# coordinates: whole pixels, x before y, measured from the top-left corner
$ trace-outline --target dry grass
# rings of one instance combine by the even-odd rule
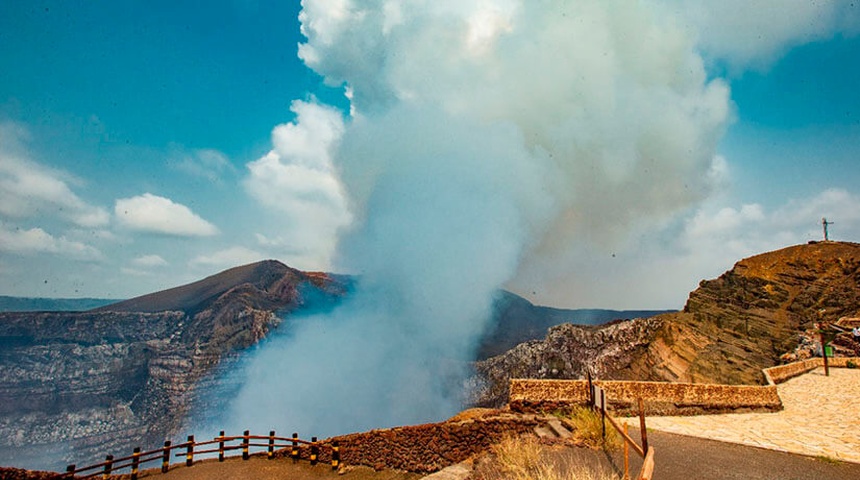
[[[586,445],[596,448],[600,448],[610,451],[615,451],[623,446],[623,441],[621,437],[611,424],[607,420],[605,423],[605,435],[604,437],[600,414],[589,408],[580,406],[575,408],[567,415],[563,416],[574,429],[573,433]]]
[[[519,437],[507,436],[492,447],[492,460],[484,463],[473,472],[473,478],[479,480],[617,480],[616,476],[611,473],[576,463],[569,457],[548,454],[545,447],[535,438],[531,436],[523,436]]]
[[[526,479],[531,478],[529,474],[536,469],[540,463],[542,446],[532,437],[515,437],[506,435],[501,441],[492,446],[492,453],[495,455],[497,463],[502,471],[508,473],[512,478],[521,479]]]

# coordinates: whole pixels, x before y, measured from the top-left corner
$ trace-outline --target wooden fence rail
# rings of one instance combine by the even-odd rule
[[[221,431],[219,436],[207,441],[196,442],[193,435],[188,436],[186,442],[174,444],[167,440],[162,448],[143,452],[138,446],[130,456],[118,458],[108,454],[104,462],[79,468],[70,464],[62,478],[78,478],[83,479],[101,476],[106,479],[118,470],[130,469],[131,479],[136,480],[140,469],[141,465],[160,460],[162,473],[167,473],[171,466],[170,457],[185,458],[185,465],[190,468],[194,463],[194,456],[218,453],[218,461],[224,461],[228,452],[241,450],[243,460],[249,460],[251,448],[266,448],[267,459],[272,459],[276,450],[289,448],[289,457],[295,462],[301,459],[303,450],[305,450],[311,465],[317,465],[321,448],[330,449],[331,468],[336,471],[340,465],[340,449],[337,442],[320,443],[315,436],[309,441],[298,438],[298,433],[293,433],[291,437],[277,437],[274,431],[270,431],[268,436],[252,435],[247,429],[241,436],[225,436],[225,432]],[[199,448],[218,445],[214,448]],[[230,444],[238,441],[238,444]]]
[[[628,464],[628,446],[644,459],[637,480],[651,480],[655,466],[654,459],[654,448],[648,445],[643,403],[642,398],[638,399],[641,446],[627,433],[626,423],[623,428],[617,420],[607,413],[606,407],[607,403],[605,391],[593,382],[590,372],[587,376],[589,388],[590,406],[601,414],[603,433],[605,438],[605,426],[607,422],[620,434],[624,442],[624,479],[629,479]]]

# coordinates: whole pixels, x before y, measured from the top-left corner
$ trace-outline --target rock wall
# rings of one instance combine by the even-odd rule
[[[638,410],[638,399],[642,397],[646,415],[684,415],[704,413],[718,413],[734,411],[777,411],[783,408],[775,386],[748,386],[629,381],[594,381],[606,392],[607,402],[615,414],[622,415],[635,414]],[[513,380],[510,387],[511,391],[510,405],[512,410],[522,412],[551,411],[557,409],[566,409],[573,405],[587,404],[589,400],[588,383],[583,380]]]
[[[485,450],[501,439],[503,435],[531,432],[539,423],[533,416],[502,414],[496,416],[459,421],[400,427],[352,434],[326,439],[324,444],[337,440],[340,445],[342,462],[347,465],[364,465],[378,469],[389,468],[426,473],[437,471],[450,465],[461,462],[472,456]],[[321,449],[320,460],[324,462],[330,461],[330,449]]]

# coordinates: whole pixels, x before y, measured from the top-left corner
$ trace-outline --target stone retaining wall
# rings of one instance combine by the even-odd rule
[[[539,424],[534,416],[504,414],[486,418],[383,429],[334,437],[323,441],[326,445],[335,440],[339,442],[342,462],[346,465],[365,465],[377,469],[390,468],[423,473],[435,472],[445,467],[461,462],[478,453],[482,452],[501,439],[504,434],[518,434],[530,432]],[[323,448],[320,452],[319,460],[326,463],[330,462],[330,448]],[[290,452],[284,449],[278,455],[287,456]]]
[[[607,402],[616,415],[634,414],[638,409],[638,398],[642,398],[647,415],[683,415],[738,411],[777,411],[783,408],[775,386],[748,386],[628,381],[594,381],[606,391]],[[525,412],[546,411],[568,408],[573,405],[586,404],[589,399],[587,382],[583,380],[511,380],[510,406],[512,410]]]
[[[823,367],[823,358],[818,357],[792,363],[763,369],[765,377],[770,385],[775,385],[783,382],[819,367]],[[828,357],[828,366],[835,368],[846,368],[851,361],[855,366],[860,366],[860,358],[856,357]]]
[[[769,384],[765,386],[700,384],[657,382],[623,381],[594,381],[605,390],[608,404],[617,415],[636,414],[638,409],[638,398],[642,398],[647,415],[689,415],[694,414],[751,411],[777,411],[783,408],[775,385],[824,365],[820,357],[762,370]],[[584,380],[555,380],[513,379],[510,383],[510,409],[521,412],[548,412],[568,409],[572,406],[587,404],[589,400],[588,383]],[[854,366],[860,366],[860,357],[828,357],[828,365],[834,368],[846,368],[851,361]]]
[[[795,362],[789,364],[766,368],[762,370],[769,385],[776,385],[790,379],[803,374],[816,368],[823,365],[823,358],[812,358],[806,360]]]

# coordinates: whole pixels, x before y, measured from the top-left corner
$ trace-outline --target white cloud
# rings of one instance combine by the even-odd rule
[[[133,230],[177,236],[211,236],[218,233],[218,229],[213,225],[192,212],[189,208],[181,204],[175,203],[170,199],[147,193],[142,195],[129,198],[118,199],[115,204],[114,213],[120,224]]]
[[[86,260],[90,261],[103,259],[103,255],[98,249],[80,242],[70,240],[63,236],[55,237],[40,228],[22,229],[8,229],[0,226],[0,250],[9,253],[23,255],[53,254],[78,260]]]
[[[223,268],[230,268],[263,260],[266,258],[265,255],[253,250],[240,246],[235,246],[230,248],[218,251],[208,255],[200,255],[196,257],[188,263],[192,266],[205,266]]]
[[[725,61],[736,68],[766,68],[792,47],[815,41],[829,39],[839,34],[854,35],[860,32],[860,5],[842,0],[752,0],[689,0],[682,2],[671,0],[655,0],[669,12],[678,15],[680,21],[687,25],[698,38],[699,44],[709,55]]]
[[[225,175],[236,173],[236,169],[225,155],[217,150],[211,149],[198,149],[190,151],[185,151],[178,148],[169,164],[174,168],[190,175],[202,178],[214,183],[222,183]]]
[[[296,114],[295,122],[275,127],[272,134],[273,150],[261,158],[248,164],[249,175],[244,182],[245,190],[258,201],[280,216],[288,234],[275,236],[290,238],[288,242],[280,241],[281,246],[294,254],[284,260],[305,268],[326,269],[329,265],[339,230],[349,223],[350,217],[342,188],[332,163],[332,154],[343,132],[344,126],[340,113],[333,109],[314,103],[294,101],[291,108]]]
[[[156,267],[167,266],[168,262],[158,255],[151,254],[149,255],[144,255],[136,258],[131,261],[132,265],[139,267],[147,268]]]
[[[30,159],[24,142],[28,137],[26,130],[14,124],[0,124],[0,215],[12,218],[28,218],[36,216],[53,216],[83,227],[99,227],[109,224],[109,213],[103,208],[90,205],[73,192],[69,186],[70,181],[80,182],[67,173],[44,166]]]

